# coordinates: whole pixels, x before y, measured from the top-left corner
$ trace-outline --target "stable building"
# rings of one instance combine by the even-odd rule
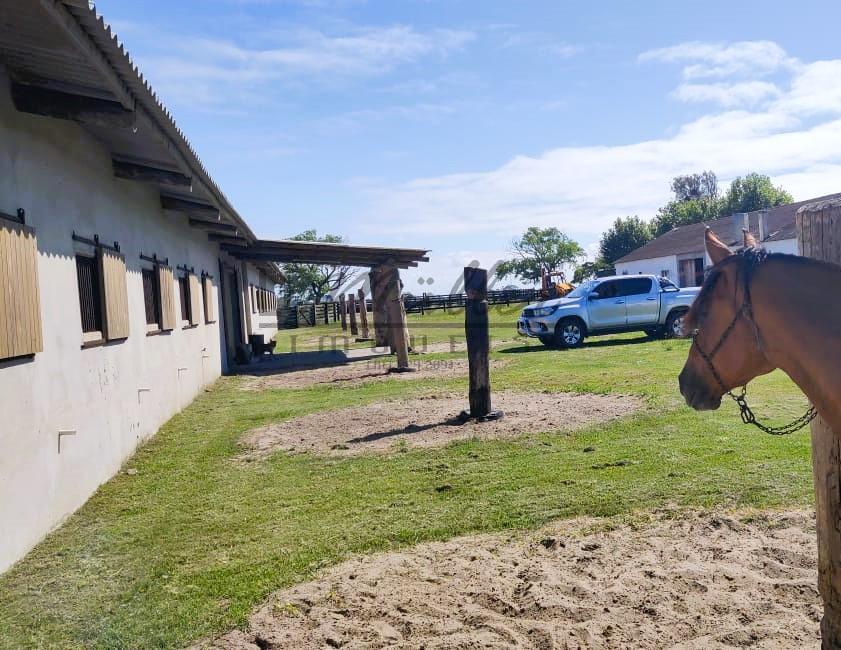
[[[798,209],[804,205],[818,201],[839,198],[841,194],[834,194],[749,213],[739,213],[708,222],[685,225],[675,228],[619,259],[615,262],[616,273],[621,275],[636,274],[651,274],[669,278],[681,287],[701,286],[705,272],[710,263],[704,248],[704,231],[708,225],[719,238],[733,248],[741,248],[743,240],[742,229],[748,229],[762,246],[770,252],[797,254],[797,245],[795,227],[795,216]]]
[[[276,286],[284,280],[279,264],[287,262],[347,264],[372,267],[377,343],[391,342],[401,364],[408,364],[406,337],[387,336],[386,322],[394,323],[390,331],[404,332],[405,316],[399,296],[399,270],[427,260],[426,251],[258,239],[212,179],[187,140],[104,21],[84,0],[0,0],[0,416],[0,573],[85,502],[97,487],[114,475],[137,447],[220,375],[253,363],[254,352],[264,352],[277,329]]]

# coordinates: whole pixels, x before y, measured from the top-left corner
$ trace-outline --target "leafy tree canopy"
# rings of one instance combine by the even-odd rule
[[[513,275],[526,282],[539,282],[543,271],[560,271],[566,265],[573,265],[586,254],[579,244],[555,227],[543,228],[532,226],[516,241],[512,244],[513,259],[500,262],[496,269],[496,276],[501,279]]]
[[[652,239],[651,229],[648,223],[636,216],[623,218],[617,218],[612,227],[602,235],[599,246],[599,259],[605,267],[614,264],[616,260],[645,244]]]
[[[356,273],[352,267],[317,264],[288,263],[283,265],[283,271],[287,279],[285,288],[288,297],[294,297],[304,301],[312,300],[316,303],[320,303],[325,295],[338,290],[353,279]],[[319,237],[315,229],[311,229],[290,238],[297,241],[306,241],[332,243],[346,243],[342,236],[329,234]]]
[[[720,216],[724,216],[736,213],[753,211],[787,204],[793,202],[793,197],[781,187],[775,187],[769,176],[752,173],[745,176],[734,179],[722,200],[722,204],[719,212]]]

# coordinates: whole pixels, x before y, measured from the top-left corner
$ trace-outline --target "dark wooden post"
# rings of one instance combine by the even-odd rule
[[[368,340],[370,337],[367,313],[367,306],[364,289],[361,286],[358,290],[358,296],[361,327],[361,338]]]
[[[473,267],[464,267],[464,280],[466,297],[465,310],[465,323],[469,368],[469,394],[470,416],[474,418],[483,418],[491,414],[491,394],[489,374],[489,330],[487,296],[487,270]]]
[[[341,294],[339,298],[339,305],[341,324],[341,329],[346,332],[347,329],[347,319],[346,300],[344,294]]]
[[[818,589],[824,603],[824,612],[821,624],[822,649],[841,649],[841,431],[835,433],[819,415],[811,424],[812,465],[815,494],[816,521],[818,544]],[[804,256],[841,265],[841,248],[837,245],[841,238],[841,201],[835,200],[806,205],[799,209],[796,216],[796,225],[799,253]]]
[[[375,344],[378,347],[384,347],[390,345],[390,338],[388,334],[388,320],[386,304],[386,297],[387,283],[384,276],[384,267],[378,266],[371,269],[369,276],[372,295],[372,317],[374,322]]]
[[[347,295],[347,304],[350,323],[350,334],[357,337],[359,333],[357,324],[355,296],[352,292]]]
[[[397,370],[409,369],[409,356],[408,339],[406,335],[405,316],[401,297],[399,272],[397,268],[392,266],[385,266],[382,279],[386,286],[386,304],[388,324],[388,332],[391,346],[397,357]]]

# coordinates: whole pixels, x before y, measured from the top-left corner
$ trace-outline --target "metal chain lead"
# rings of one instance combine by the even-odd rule
[[[736,395],[731,391],[726,392],[737,404],[740,410],[741,421],[745,424],[752,424],[767,434],[772,435],[786,435],[794,433],[805,427],[817,416],[817,412],[814,406],[810,406],[808,410],[800,417],[793,421],[783,426],[777,427],[772,427],[758,422],[752,410],[747,403],[746,398],[746,387],[743,386],[739,395]]]

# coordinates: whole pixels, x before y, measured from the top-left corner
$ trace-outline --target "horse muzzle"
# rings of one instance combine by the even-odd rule
[[[689,407],[699,411],[715,410],[719,408],[721,404],[722,396],[715,388],[709,386],[693,372],[687,368],[684,368],[679,377],[679,381],[680,391]]]

